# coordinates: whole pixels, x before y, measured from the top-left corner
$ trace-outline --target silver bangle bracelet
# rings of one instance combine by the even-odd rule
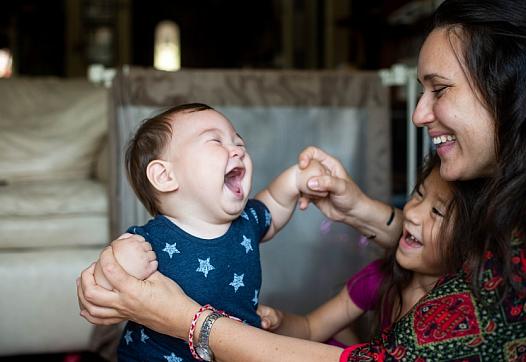
[[[213,311],[210,315],[207,316],[203,323],[201,327],[199,336],[198,341],[196,345],[195,350],[199,357],[208,362],[214,361],[214,355],[209,345],[209,338],[211,331],[212,327],[216,320],[225,316],[217,311]]]

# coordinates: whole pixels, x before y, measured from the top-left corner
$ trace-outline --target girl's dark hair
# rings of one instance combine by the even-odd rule
[[[175,114],[185,112],[195,112],[207,110],[212,110],[213,108],[205,104],[197,103],[190,103],[172,107],[165,111],[151,118],[144,120],[137,130],[133,138],[129,141],[125,155],[125,163],[128,179],[137,197],[152,216],[161,213],[157,191],[153,186],[148,179],[146,171],[147,167],[150,162],[159,158],[169,143],[173,135],[171,123],[174,119]]]
[[[402,291],[407,287],[412,278],[413,272],[400,266],[396,260],[396,253],[398,242],[396,245],[386,250],[386,254],[381,267],[381,271],[384,278],[380,286],[379,294],[381,297],[378,304],[375,309],[377,328],[382,326],[383,322],[387,317],[396,320],[401,316],[403,305]],[[456,188],[460,182],[451,182],[443,181],[448,183],[452,192],[452,199],[446,204],[446,215],[440,229],[439,235],[445,239],[439,242],[440,252],[444,258],[450,244],[451,227],[455,224],[459,212],[463,211],[458,209],[462,207],[456,200],[461,191]],[[416,184],[413,193],[420,189],[433,170],[438,170],[440,166],[440,159],[434,152],[426,158],[418,175]],[[446,269],[450,269],[451,266],[443,258]],[[398,307],[394,309],[395,304]]]
[[[495,255],[505,282],[503,296],[510,286],[518,287],[511,281],[511,247],[512,233],[517,232],[523,235],[526,230],[526,0],[447,0],[436,10],[433,27],[446,29],[451,37],[457,37],[461,45],[458,56],[468,79],[494,120],[496,160],[496,169],[490,178],[459,183],[462,192],[459,202],[470,209],[466,212],[467,220],[453,223],[453,240],[449,245],[448,258],[455,267],[465,259],[471,272],[473,289],[476,295],[480,295],[480,287],[485,253],[489,252]]]

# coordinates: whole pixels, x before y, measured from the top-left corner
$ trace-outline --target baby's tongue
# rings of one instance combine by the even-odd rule
[[[241,198],[243,197],[243,191],[241,183],[242,178],[241,177],[241,173],[238,169],[234,169],[225,176],[225,184],[227,187],[236,197]]]

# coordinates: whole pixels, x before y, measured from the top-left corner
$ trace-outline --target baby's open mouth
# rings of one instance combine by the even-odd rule
[[[241,183],[245,174],[245,169],[241,167],[236,167],[227,173],[225,176],[224,182],[227,188],[238,198],[243,198],[244,194],[243,188]]]

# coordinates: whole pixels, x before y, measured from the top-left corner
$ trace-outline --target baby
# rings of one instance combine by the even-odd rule
[[[177,282],[187,294],[201,304],[209,303],[253,326],[260,326],[261,321],[256,312],[261,284],[261,272],[259,242],[272,238],[290,219],[301,193],[314,197],[326,195],[313,193],[306,185],[308,178],[326,173],[320,163],[314,163],[303,171],[296,165],[287,169],[252,199],[248,199],[252,183],[252,163],[243,140],[226,117],[208,105],[195,103],[176,106],[144,122],[130,142],[126,154],[126,165],[129,180],[138,198],[154,218],[145,225],[129,227],[128,232],[141,235],[150,243],[130,242],[125,238],[113,243],[114,253],[120,264],[131,274],[140,279],[145,279],[158,267],[159,271]],[[193,361],[188,345],[181,340],[164,335],[129,321],[124,330],[118,351],[119,361],[156,360]],[[111,289],[97,262],[95,273],[97,283]]]

